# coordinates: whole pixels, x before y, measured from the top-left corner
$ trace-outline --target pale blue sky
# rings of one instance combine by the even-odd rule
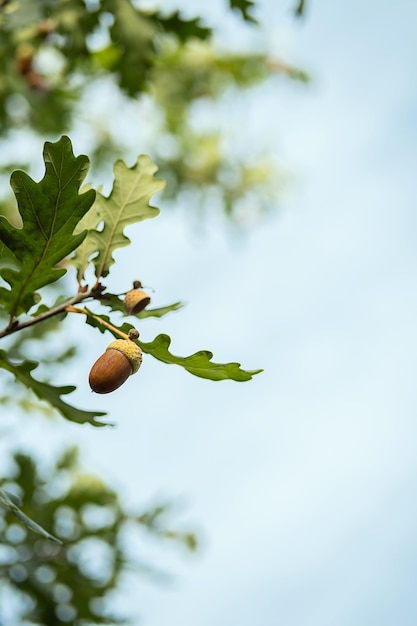
[[[311,3],[305,22],[293,24],[273,2],[260,2],[268,46],[309,69],[315,80],[309,89],[272,83],[252,101],[243,133],[265,133],[268,142],[276,142],[276,156],[295,172],[293,194],[276,215],[260,225],[237,247],[213,226],[205,238],[196,240],[188,225],[169,214],[136,229],[141,243],[140,262],[147,279],[168,300],[183,297],[188,303],[186,311],[154,325],[174,336],[173,350],[184,354],[208,346],[219,360],[237,359],[248,368],[265,367],[265,372],[249,384],[210,384],[146,359],[141,378],[109,401],[112,413],[119,414],[120,403],[137,404],[136,416],[128,408],[114,434],[104,433],[91,438],[91,455],[102,468],[113,453],[119,483],[135,498],[157,492],[185,497],[190,517],[203,527],[207,543],[200,559],[185,563],[175,587],[168,591],[144,587],[136,601],[148,625],[217,626],[325,626],[414,625],[417,620],[417,558],[415,484],[417,476],[416,363],[416,201],[415,164],[417,81],[415,73],[417,5],[411,2]],[[132,472],[135,477],[129,487],[123,482]],[[135,250],[129,251],[129,264],[134,263]],[[133,399],[135,389],[144,396]]]
[[[248,383],[210,383],[146,357],[140,373],[110,397],[93,397],[81,383],[77,396],[80,405],[108,409],[118,426],[112,430],[70,429],[82,446],[89,464],[111,480],[124,495],[138,505],[159,495],[183,498],[188,519],[203,531],[204,546],[200,557],[182,561],[162,552],[157,563],[179,573],[176,583],[167,589],[133,582],[125,605],[139,610],[146,626],[259,626],[414,626],[417,621],[417,506],[414,499],[417,476],[417,396],[415,380],[417,360],[416,227],[416,78],[417,4],[413,2],[311,2],[305,21],[294,23],[279,2],[260,1],[261,34],[247,34],[254,46],[264,37],[270,49],[307,68],[315,78],[310,88],[272,82],[249,103],[247,133],[265,133],[265,140],[295,176],[291,194],[277,213],[257,225],[238,245],[210,222],[204,236],[198,236],[180,216],[162,211],[161,216],[130,230],[139,247],[124,250],[119,256],[128,276],[139,263],[140,277],[155,288],[154,304],[183,299],[188,303],[183,312],[143,325],[142,336],[146,341],[161,331],[173,336],[172,350],[183,355],[205,347],[213,351],[217,361],[238,360],[247,369],[265,367],[265,372]],[[108,339],[90,335],[87,340],[93,361]],[[86,357],[74,370],[79,376]]]

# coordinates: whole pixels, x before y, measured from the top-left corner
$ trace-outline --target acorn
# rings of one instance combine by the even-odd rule
[[[141,289],[142,285],[139,281],[134,281],[132,289],[126,293],[124,303],[124,307],[126,311],[129,315],[135,315],[142,311],[150,302],[150,296],[146,292]]]
[[[118,339],[109,344],[104,354],[99,357],[90,370],[89,379],[89,383],[92,391],[102,394],[109,393],[119,388],[127,379],[132,374],[137,372],[142,362],[142,352],[138,345],[130,339]],[[138,336],[137,330],[134,335],[132,332],[128,334],[132,339]]]

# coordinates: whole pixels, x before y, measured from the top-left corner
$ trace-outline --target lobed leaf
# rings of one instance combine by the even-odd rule
[[[66,386],[56,387],[46,383],[37,380],[32,377],[31,373],[39,364],[34,361],[25,361],[19,364],[12,363],[7,359],[7,354],[4,350],[0,350],[0,367],[12,373],[17,381],[33,391],[39,399],[47,402],[64,417],[69,420],[78,423],[89,423],[94,426],[105,426],[105,424],[96,420],[96,418],[107,414],[103,412],[81,410],[68,404],[61,399],[61,395],[65,395],[70,393],[77,388],[74,386]]]
[[[223,364],[216,363],[211,360],[213,356],[212,352],[205,350],[199,351],[189,356],[185,357],[176,356],[169,351],[169,347],[172,339],[166,334],[160,334],[153,341],[148,343],[138,340],[136,342],[144,352],[165,363],[179,365],[195,376],[215,381],[226,380],[233,380],[241,382],[248,381],[255,375],[263,371],[262,369],[254,370],[245,370],[241,369],[240,364],[234,362]],[[88,324],[99,329],[103,333],[110,328],[105,324],[110,324],[110,320],[108,316],[91,314],[86,308],[87,314],[86,320]],[[113,325],[114,331],[111,331],[116,338],[121,338],[117,330],[127,334],[133,326],[125,322],[121,327],[117,328]],[[99,323],[102,319],[104,324]]]
[[[180,309],[184,306],[182,302],[179,301],[162,307],[152,308],[147,308],[143,310],[134,317],[141,319],[152,317],[156,317],[159,318],[173,311],[176,311]],[[113,311],[122,312],[125,316],[127,314],[124,308],[123,300],[114,294],[105,293],[96,298],[100,301],[100,303],[108,307]]]
[[[90,258],[95,253],[93,261],[96,271],[97,279],[108,274],[111,266],[114,262],[112,254],[118,248],[128,245],[130,241],[124,233],[124,227],[144,220],[155,217],[159,214],[159,209],[149,205],[151,197],[164,188],[166,181],[153,177],[158,168],[146,155],[140,155],[134,166],[129,168],[121,159],[117,160],[114,167],[114,184],[110,194],[107,198],[98,191],[94,207],[79,224],[79,230],[88,229],[88,234],[84,242],[77,251],[72,263],[77,269],[79,281],[83,278]],[[96,229],[103,224],[101,231]]]
[[[19,170],[14,171],[11,177],[11,185],[15,194],[23,224],[22,228],[16,228],[4,217],[0,216],[0,240],[14,256],[19,268],[8,267],[2,268],[1,275],[12,289],[0,288],[0,299],[5,309],[12,318],[29,310],[36,301],[38,289],[57,280],[67,271],[63,268],[56,268],[57,264],[80,245],[86,234],[79,231],[77,235],[72,234],[77,225],[93,204],[95,196],[94,189],[81,194],[79,190],[88,170],[89,160],[85,155],[74,157],[70,139],[64,135],[57,143],[45,142],[44,149],[45,175],[41,181],[37,183],[24,172]]]
[[[143,351],[150,354],[159,360],[166,363],[179,365],[195,376],[208,379],[215,381],[226,380],[233,380],[241,382],[250,380],[252,376],[263,371],[262,369],[246,371],[240,368],[240,364],[235,362],[222,364],[212,362],[213,353],[206,350],[202,350],[186,357],[180,357],[172,354],[169,350],[171,339],[167,334],[160,334],[151,343],[146,343],[138,340],[138,343]]]

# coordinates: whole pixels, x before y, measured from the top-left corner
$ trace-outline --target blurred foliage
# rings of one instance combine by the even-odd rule
[[[59,375],[60,370],[65,371],[70,364],[70,360],[77,355],[77,343],[70,343],[70,336],[64,342],[55,340],[55,336],[61,329],[62,320],[63,316],[57,316],[46,320],[41,324],[30,326],[24,332],[16,333],[9,337],[7,341],[7,357],[14,362],[21,362],[26,359],[28,354],[42,354],[42,363],[46,368],[50,378],[52,371],[55,377]],[[18,385],[12,377],[6,376],[2,378],[2,391],[0,397],[0,404],[4,407],[13,408],[15,413],[17,408],[26,415],[39,414],[51,418],[56,415],[53,406],[46,402],[38,399],[28,384]],[[0,320],[4,326],[8,319],[0,308]]]
[[[233,9],[237,9],[241,14],[244,20],[251,22],[256,23],[255,18],[251,15],[250,11],[254,8],[255,4],[252,0],[229,0],[230,6]]]
[[[216,32],[199,17],[185,18],[179,10],[168,12],[157,9],[142,9],[132,0],[61,0],[52,3],[48,0],[9,0],[0,6],[0,137],[17,139],[16,131],[30,131],[43,137],[72,132],[74,125],[85,123],[93,145],[89,152],[95,162],[105,164],[127,151],[126,138],[121,139],[114,118],[129,113],[128,101],[146,104],[152,112],[154,132],[151,155],[168,181],[168,192],[173,200],[179,200],[191,209],[218,207],[232,217],[241,219],[242,203],[256,214],[274,205],[283,179],[277,165],[270,156],[252,153],[252,160],[236,154],[225,146],[226,129],[219,127],[220,109],[229,107],[223,98],[232,91],[236,94],[260,84],[278,73],[290,78],[305,81],[306,74],[270,58],[265,54],[235,54],[219,50],[212,39]],[[119,111],[109,109],[104,117],[91,108],[95,84],[98,92],[104,81],[118,97]],[[256,23],[253,13],[257,3],[248,0],[229,0],[230,9],[249,23]],[[209,128],[198,128],[192,121],[195,110],[205,106]],[[131,143],[141,141],[141,121],[131,114]]]
[[[305,14],[306,4],[305,0],[298,0],[300,1],[296,4],[295,11],[295,15],[298,17],[300,17],[304,15]]]
[[[180,10],[142,9],[135,0],[0,0],[0,212],[18,229],[23,223],[11,198],[7,179],[13,169],[32,167],[27,148],[33,139],[52,139],[80,128],[88,137],[88,151],[94,161],[105,168],[116,157],[128,155],[131,146],[149,151],[168,183],[165,198],[190,209],[221,210],[235,221],[242,221],[276,204],[283,176],[270,155],[258,152],[253,145],[241,155],[234,147],[230,102],[237,102],[242,94],[278,76],[303,82],[309,80],[304,72],[265,53],[228,52],[215,45],[215,30],[199,17],[186,18]],[[172,528],[167,521],[170,507],[163,505],[133,513],[125,509],[115,491],[98,479],[81,471],[75,450],[67,450],[51,468],[18,451],[10,471],[0,482],[0,623],[5,623],[8,594],[18,599],[18,614],[15,623],[28,622],[48,626],[64,623],[76,625],[122,623],[128,615],[112,615],[109,607],[112,593],[118,589],[124,574],[133,567],[143,573],[152,573],[152,567],[133,557],[128,537],[149,532],[157,538],[173,540],[192,552],[198,545],[194,533]],[[6,338],[7,358],[2,365],[16,369],[27,382],[23,385],[3,386],[0,403],[18,413],[55,415],[50,405],[36,399],[29,386],[32,361],[24,361],[31,352],[41,356],[47,375],[59,373],[59,366],[67,366],[75,352],[67,335],[65,342],[54,341],[65,313]],[[231,0],[225,5],[249,27],[256,27],[256,2],[249,0]],[[1,267],[7,274],[19,266],[7,247],[1,249]],[[112,294],[97,294],[111,311],[122,311],[120,298]],[[164,345],[153,346],[162,361],[173,362],[165,340]],[[63,542],[60,546],[37,534],[44,529]],[[303,15],[305,2],[301,0],[291,7],[295,15]],[[158,316],[180,307],[180,302],[155,310]],[[129,124],[128,139],[120,133],[120,118]],[[150,150],[142,141],[145,127],[150,126]],[[96,107],[103,85],[107,88],[104,106]],[[41,292],[56,299],[57,291],[48,285]],[[191,356],[210,360],[212,354],[206,351]],[[39,395],[49,390],[44,382]],[[138,317],[152,316],[151,310]]]
[[[15,453],[9,474],[0,481],[0,487],[7,490],[10,498],[22,501],[25,513],[54,534],[63,544],[53,543],[18,524],[7,508],[0,506],[0,570],[2,599],[9,592],[18,598],[19,615],[15,623],[21,623],[25,620],[44,626],[60,624],[121,624],[127,622],[129,615],[114,615],[108,607],[108,600],[128,571],[136,570],[145,575],[160,574],[131,550],[133,538],[151,534],[157,538],[170,540],[190,551],[196,551],[198,543],[195,533],[175,528],[168,523],[171,515],[169,504],[158,505],[145,510],[132,512],[125,509],[115,491],[95,476],[83,473],[80,468],[76,448],[71,448],[61,455],[52,468],[37,463],[34,458],[22,453]],[[4,600],[0,607],[0,623],[4,623],[3,610],[7,609]]]

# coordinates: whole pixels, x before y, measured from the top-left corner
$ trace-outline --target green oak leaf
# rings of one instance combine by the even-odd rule
[[[138,313],[135,317],[142,319],[153,317],[159,318],[173,311],[176,311],[180,309],[184,306],[182,302],[180,301],[165,306],[154,308],[147,308]],[[97,297],[101,304],[108,307],[113,311],[117,311],[122,313],[126,316],[127,314],[124,308],[123,299],[114,294],[104,293]]]
[[[45,174],[42,180],[37,183],[21,170],[13,171],[11,178],[11,185],[15,194],[23,224],[22,228],[14,228],[5,217],[0,217],[0,240],[14,255],[20,268],[16,269],[6,267],[1,270],[2,277],[12,289],[0,288],[0,301],[12,318],[29,310],[37,300],[36,290],[58,280],[66,272],[66,268],[56,268],[57,264],[80,245],[86,234],[79,231],[77,235],[73,234],[75,227],[93,204],[95,197],[95,190],[90,190],[80,195],[79,188],[86,175],[89,165],[88,157],[81,155],[75,158],[70,139],[64,135],[57,143],[45,142],[43,156],[45,164]]]
[[[19,499],[14,495],[1,488],[0,489],[0,504],[6,507],[30,530],[55,543],[62,544],[60,540],[51,534],[36,522],[26,515],[18,506]]]
[[[114,168],[114,182],[112,190],[107,198],[98,191],[96,201],[91,210],[80,223],[77,231],[87,229],[88,234],[84,242],[77,250],[74,258],[71,262],[77,269],[79,281],[83,278],[91,255],[96,254],[93,260],[97,279],[108,275],[111,266],[114,262],[112,255],[116,249],[130,244],[130,240],[124,233],[124,227],[144,220],[155,217],[159,214],[159,209],[149,205],[152,196],[163,189],[166,181],[153,177],[158,168],[146,155],[139,155],[136,164],[129,168],[121,159],[116,161]],[[102,223],[103,229],[96,230]]]
[[[226,380],[232,380],[241,382],[250,380],[252,376],[263,371],[262,369],[248,371],[241,369],[239,363],[233,363],[219,364],[211,361],[213,356],[212,352],[206,350],[202,350],[186,357],[180,357],[172,354],[168,349],[172,340],[167,334],[160,334],[151,342],[147,343],[137,340],[139,345],[144,352],[150,354],[155,358],[165,363],[179,365],[195,376],[215,381]]]
[[[105,413],[96,411],[92,412],[78,409],[68,404],[61,399],[61,395],[65,395],[70,393],[77,388],[72,385],[57,387],[48,384],[37,380],[32,377],[31,373],[39,364],[34,361],[25,361],[19,364],[12,363],[7,359],[7,354],[4,350],[0,350],[0,367],[8,371],[14,375],[16,380],[34,392],[38,398],[47,402],[64,417],[69,420],[78,423],[89,423],[94,426],[104,426],[107,425],[94,419],[107,414]]]
[[[254,370],[244,370],[240,368],[240,364],[235,362],[223,364],[215,363],[211,361],[213,355],[210,351],[204,350],[199,351],[189,356],[185,357],[176,356],[169,351],[169,347],[172,339],[166,334],[160,334],[153,341],[148,343],[138,340],[136,342],[144,352],[165,363],[179,365],[195,376],[215,381],[226,380],[232,380],[242,382],[250,380],[253,376],[263,371],[262,369]],[[88,314],[86,320],[88,324],[98,329],[103,333],[109,328],[99,322],[101,320],[110,325],[110,317],[103,315],[96,315],[86,309]],[[121,327],[116,328],[113,324],[115,331],[110,331],[115,337],[119,339],[120,335],[117,330],[127,334],[133,326],[125,322]]]
[[[179,301],[165,306],[154,308],[147,308],[142,311],[136,316],[140,319],[145,319],[151,317],[155,317],[159,318],[171,312],[176,311],[180,309],[184,306],[183,302]]]

